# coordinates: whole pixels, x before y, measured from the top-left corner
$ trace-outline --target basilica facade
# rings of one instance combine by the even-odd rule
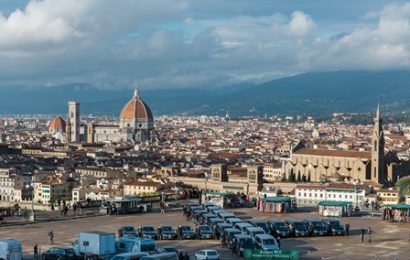
[[[302,145],[298,145],[292,149],[290,159],[285,165],[285,175],[288,179],[292,175],[301,177],[312,182],[340,181],[344,180],[353,181],[369,181],[384,185],[389,185],[394,183],[400,178],[409,174],[410,170],[410,163],[399,159],[395,153],[391,151],[385,151],[384,145],[383,122],[380,109],[378,106],[374,120],[374,128],[372,134],[372,148],[370,152],[336,150],[316,149],[307,148]]]

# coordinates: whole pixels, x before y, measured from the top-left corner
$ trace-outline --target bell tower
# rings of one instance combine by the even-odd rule
[[[381,115],[380,106],[378,105],[376,113],[376,117],[374,119],[374,128],[372,136],[372,140],[371,163],[371,180],[380,184],[384,183],[386,179],[386,166],[385,162],[384,145],[385,144],[383,130],[383,121]]]

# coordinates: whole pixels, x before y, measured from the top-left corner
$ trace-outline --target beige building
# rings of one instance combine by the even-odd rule
[[[68,183],[64,183],[58,180],[51,179],[47,179],[35,183],[34,190],[34,198],[35,202],[46,204],[50,203],[50,201],[57,201],[58,199],[65,200],[70,200],[72,195],[70,187]]]
[[[131,181],[124,184],[124,196],[131,195],[139,195],[143,194],[154,193],[158,191],[158,189],[159,183],[152,181]]]
[[[275,162],[277,163],[268,164],[264,164],[263,169],[263,179],[267,182],[271,182],[280,181],[283,179],[284,175],[284,166],[282,162]]]
[[[377,192],[377,201],[379,205],[396,204],[398,204],[400,201],[400,194],[398,190],[393,188],[388,188],[390,189],[381,189],[378,191]]]

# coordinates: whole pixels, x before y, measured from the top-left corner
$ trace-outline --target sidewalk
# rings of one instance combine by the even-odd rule
[[[30,221],[29,216],[27,219],[23,216],[13,216],[4,218],[5,223],[0,224],[0,227],[3,226],[24,225],[29,224],[45,222],[56,221],[60,221],[69,219],[84,218],[105,215],[99,212],[99,208],[86,208],[81,210],[77,210],[75,215],[72,210],[65,216],[61,215],[60,211],[35,211],[35,221]]]

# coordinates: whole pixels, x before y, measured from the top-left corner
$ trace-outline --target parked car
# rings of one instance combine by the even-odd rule
[[[284,221],[276,220],[270,220],[269,219],[268,224],[270,230],[270,234],[275,237],[279,237],[278,236],[282,238],[289,237],[291,236],[291,232],[288,226]]]
[[[266,234],[266,233],[262,228],[258,227],[250,226],[252,227],[249,227],[245,228],[245,230],[244,234],[248,235],[253,238],[257,235],[260,234]]]
[[[67,260],[80,259],[79,256],[76,255],[74,250],[73,248],[53,247],[45,251],[41,254],[41,258],[44,260]]]
[[[265,221],[258,219],[253,219],[249,220],[249,223],[256,227],[258,227],[262,228],[265,232],[265,233],[269,234],[270,232],[269,226],[268,225]]]
[[[258,248],[264,251],[268,251],[279,250],[279,247],[276,240],[273,236],[266,234],[260,234],[255,236],[255,243]]]
[[[118,231],[118,236],[121,237],[137,237],[137,233],[134,227],[132,226],[125,226],[121,227]]]
[[[178,256],[179,255],[179,251],[176,247],[172,246],[164,246],[157,248],[156,252],[157,251],[159,253],[174,253]]]
[[[230,224],[223,222],[222,223],[218,223],[214,229],[214,231],[215,235],[220,237],[221,236],[225,229],[229,228],[233,228],[234,227]]]
[[[310,237],[311,236],[324,236],[328,234],[328,231],[326,227],[322,221],[314,219],[305,219],[304,222],[308,229]]]
[[[344,226],[340,223],[340,221],[336,219],[326,218],[327,219],[322,219],[322,221],[324,224],[327,230],[328,235],[345,235],[346,231]]]
[[[226,240],[228,244],[228,247],[231,248],[232,248],[232,240],[235,235],[241,234],[241,231],[235,228],[228,228],[224,230],[224,234],[226,235]]]
[[[143,225],[145,226],[141,226],[139,230],[139,235],[141,238],[145,238],[157,240],[158,238],[158,234],[156,228],[153,226],[147,225]]]
[[[172,226],[167,225],[163,225],[158,228],[158,235],[159,239],[163,240],[168,239],[177,239],[178,237],[176,232],[173,228]]]
[[[207,210],[209,213],[215,214],[214,211],[217,211],[222,209],[216,206],[210,206],[212,207],[208,207]]]
[[[195,254],[195,259],[198,260],[219,260],[219,254],[216,250],[210,249],[204,249],[206,250],[201,250]]]
[[[169,253],[162,253],[154,254],[147,256],[142,257],[140,260],[178,260],[179,256],[172,252],[171,253],[167,252]]]
[[[204,214],[201,216],[202,220],[201,220],[203,224],[207,224],[209,219],[214,218],[218,217],[217,216],[213,214],[209,213],[205,213],[207,214]]]
[[[235,237],[237,242],[235,247],[234,249],[235,253],[239,256],[243,256],[244,251],[248,249],[253,250],[255,247],[254,239],[248,235],[238,234],[234,236]]]
[[[212,229],[207,225],[199,225],[196,229],[196,238],[199,239],[210,239],[214,238],[214,233]]]
[[[224,223],[224,220],[220,218],[212,218],[208,219],[208,220],[207,224],[214,229],[215,229],[217,224],[220,223]]]
[[[211,207],[215,207],[216,205],[214,203],[210,202],[204,202],[206,203],[202,203],[204,204],[202,205],[205,210],[207,210],[207,208]]]
[[[240,230],[241,232],[245,234],[245,229],[248,227],[255,227],[251,224],[246,222],[238,222],[240,223],[236,223],[234,226],[234,228],[236,228]]]
[[[306,237],[310,235],[306,226],[302,221],[294,220],[287,220],[286,222],[291,232],[292,236],[297,237]]]
[[[195,234],[191,227],[187,225],[180,225],[177,230],[177,234],[179,239],[195,239]]]
[[[228,218],[233,218],[237,217],[232,213],[224,212],[218,212],[217,215],[219,217],[223,219],[224,219],[225,222]]]
[[[241,219],[236,217],[232,218],[228,218],[225,220],[227,224],[228,223],[234,225],[237,223],[241,222],[245,222]]]
[[[149,256],[150,255],[146,252],[130,252],[128,253],[124,253],[118,254],[112,257],[110,260],[139,260],[143,257],[145,256]]]

